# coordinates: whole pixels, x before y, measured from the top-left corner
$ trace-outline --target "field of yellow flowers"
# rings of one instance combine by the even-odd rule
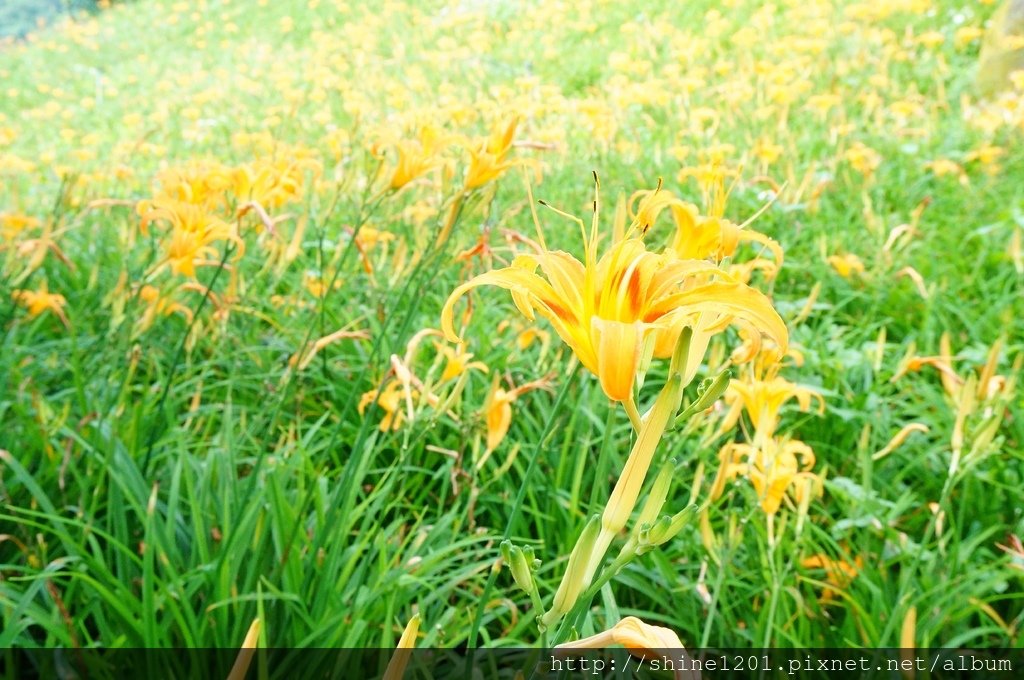
[[[57,22],[0,45],[0,646],[238,647],[246,636],[260,646],[371,647],[419,647],[625,644],[638,647],[1019,646],[1024,618],[1024,415],[1019,384],[1024,352],[1024,71],[979,85],[978,62],[995,4],[946,0],[834,1],[393,0],[137,0]]]

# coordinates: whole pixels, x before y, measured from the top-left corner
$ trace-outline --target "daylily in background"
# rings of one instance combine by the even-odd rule
[[[18,305],[27,309],[30,316],[35,317],[49,311],[59,318],[65,327],[69,328],[70,324],[64,310],[67,301],[63,295],[49,292],[47,281],[43,281],[37,290],[18,289],[12,292],[12,298]]]

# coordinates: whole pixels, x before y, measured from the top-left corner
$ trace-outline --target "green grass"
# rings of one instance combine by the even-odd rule
[[[826,395],[823,416],[785,410],[782,430],[812,446],[827,482],[798,536],[792,509],[781,510],[782,541],[770,548],[764,515],[749,484],[733,483],[709,512],[720,550],[711,556],[695,522],[668,544],[635,560],[597,597],[576,632],[589,635],[630,614],[673,629],[688,646],[899,646],[904,616],[914,606],[918,646],[1020,645],[1022,561],[999,548],[1024,533],[1024,408],[1014,395],[987,455],[948,478],[955,413],[932,368],[891,381],[912,342],[920,355],[937,355],[941,333],[949,331],[961,377],[979,368],[998,337],[1005,342],[997,373],[1008,377],[1024,344],[1024,280],[1006,251],[1014,230],[1024,230],[1024,153],[1020,129],[981,130],[967,123],[960,95],[970,93],[977,47],[953,47],[955,2],[936,2],[933,15],[903,11],[829,35],[822,56],[799,53],[782,83],[806,79],[810,94],[838,90],[844,99],[826,122],[797,104],[758,115],[772,83],[752,70],[755,57],[784,68],[800,23],[777,21],[752,45],[727,38],[751,21],[759,2],[722,10],[723,38],[712,35],[711,3],[605,3],[588,13],[544,4],[408,3],[385,15],[376,3],[205,3],[205,9],[147,0],[122,6],[0,49],[0,141],[0,213],[27,213],[60,225],[59,244],[74,268],[52,256],[20,282],[21,260],[0,251],[0,646],[239,646],[253,617],[263,618],[263,642],[269,646],[392,647],[415,610],[423,615],[421,646],[457,646],[474,638],[485,645],[534,645],[539,637],[529,600],[495,564],[503,536],[536,549],[542,595],[548,603],[586,518],[602,507],[633,436],[621,409],[606,428],[609,404],[592,375],[572,367],[556,336],[543,358],[535,345],[522,352],[495,326],[518,315],[505,292],[474,292],[468,351],[518,385],[552,373],[553,391],[532,391],[516,400],[510,435],[483,468],[482,407],[491,377],[472,374],[451,416],[424,407],[410,427],[382,433],[379,410],[356,408],[419,329],[438,326],[442,302],[471,269],[452,259],[485,232],[501,258],[511,255],[501,229],[533,234],[519,172],[506,173],[488,210],[468,211],[443,248],[402,211],[432,192],[420,187],[373,211],[367,201],[374,162],[362,148],[338,161],[327,140],[333,126],[364,142],[422,116],[473,135],[513,112],[524,116],[518,138],[558,144],[553,151],[518,151],[546,165],[535,195],[588,219],[592,169],[601,173],[607,213],[619,193],[653,186],[657,178],[690,201],[700,198],[694,183],[680,183],[673,148],[732,143],[740,156],[767,134],[786,149],[767,174],[787,188],[754,226],[783,244],[787,259],[772,292],[783,319],[793,321],[816,284],[821,286],[811,317],[790,330],[806,361],[785,375]],[[142,199],[161,164],[211,157],[235,164],[252,158],[231,136],[269,126],[276,140],[313,149],[325,165],[319,186],[278,212],[308,218],[302,253],[285,268],[266,267],[254,234],[242,260],[200,269],[199,280],[223,293],[234,266],[243,281],[227,317],[215,317],[217,300],[196,292],[183,297],[197,321],[161,316],[146,333],[132,333],[141,304],[130,299],[120,323],[111,301],[121,272],[138,281],[161,255],[158,238],[140,235],[132,207],[87,208],[95,198]],[[700,463],[705,469],[701,500],[718,465],[717,416],[665,437],[657,456],[680,461],[666,512],[685,507]],[[350,232],[363,226],[388,229],[421,253],[419,262],[364,271]],[[841,594],[822,605],[822,573],[800,563],[821,553],[863,565]],[[68,329],[50,314],[31,318],[10,295],[43,282],[67,298]],[[332,343],[305,371],[288,371],[288,358],[306,342],[342,327],[367,329],[370,340]],[[749,159],[726,213],[740,222],[764,204],[758,161]],[[876,91],[886,105],[919,91],[926,113],[909,127],[857,96]],[[876,149],[885,160],[868,180],[841,158],[852,138]],[[579,254],[577,233],[554,214],[542,214],[549,241]],[[865,275],[842,279],[822,257],[849,251],[862,257]],[[1006,149],[992,175],[964,156],[986,141]],[[886,238],[926,200],[916,236],[886,251]],[[871,458],[909,421],[929,426],[880,461]],[[938,157],[963,162],[970,184],[921,168]],[[304,292],[307,271],[341,283],[321,299]],[[723,121],[713,135],[693,130],[699,107],[717,110]],[[948,35],[945,45],[926,51],[903,38],[934,29]],[[585,113],[593,105],[615,120],[615,134],[604,140]],[[816,171],[828,185],[813,205],[800,180]],[[614,51],[649,65],[625,80]],[[912,266],[926,281],[926,300],[899,271]],[[609,442],[612,474],[597,477],[598,453]],[[283,309],[272,296],[305,295],[306,308]],[[830,27],[845,17],[841,3],[819,13]],[[968,7],[967,24],[981,26],[989,7]],[[832,139],[831,126],[854,124],[850,138]],[[679,84],[689,76],[706,81],[689,94]],[[892,83],[877,89],[867,79],[881,71]],[[433,357],[425,343],[418,364],[425,373]],[[983,422],[968,419],[968,449]],[[946,514],[937,535],[931,503]],[[908,51],[906,60],[885,54],[895,45]],[[36,167],[14,170],[14,155]]]

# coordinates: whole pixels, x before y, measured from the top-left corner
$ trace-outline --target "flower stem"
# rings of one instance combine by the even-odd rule
[[[634,398],[631,396],[629,400],[622,402],[625,410],[629,418],[635,432],[639,433],[642,423],[642,418],[637,408]]]

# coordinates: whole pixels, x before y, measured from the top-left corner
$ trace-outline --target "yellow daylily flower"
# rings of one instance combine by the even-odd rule
[[[844,152],[843,158],[858,172],[867,177],[871,177],[877,169],[882,164],[882,157],[877,151],[860,142],[856,142]]]
[[[388,243],[394,241],[395,237],[394,233],[381,229],[377,229],[364,224],[355,234],[354,243],[359,254],[364,270],[369,274],[374,273],[374,268],[370,258],[370,251],[379,246],[384,246],[385,249],[383,255],[385,258],[387,253],[386,248]]]
[[[439,343],[435,343],[436,350],[444,356],[447,361],[439,382],[444,382],[457,377],[470,370],[478,370],[486,374],[489,370],[486,364],[481,361],[472,361],[474,354],[467,352],[465,344],[460,342],[455,348]]]
[[[396,143],[394,147],[397,158],[388,186],[392,190],[400,189],[437,167],[441,164],[440,152],[447,141],[447,137],[443,136],[434,125],[424,125],[420,129],[416,139],[402,140]]]
[[[786,327],[766,296],[737,280],[711,262],[681,259],[648,251],[642,239],[636,236],[638,221],[598,259],[596,252],[599,213],[596,209],[589,238],[581,220],[574,218],[584,235],[584,262],[565,252],[548,250],[538,224],[538,242],[529,242],[535,253],[517,256],[511,266],[479,275],[455,289],[442,309],[442,328],[451,342],[460,341],[454,325],[454,305],[468,290],[487,284],[509,289],[519,311],[532,321],[538,313],[547,319],[585,367],[599,377],[603,390],[612,401],[630,401],[635,378],[646,349],[659,358],[669,357],[683,326],[697,326],[705,336],[703,345],[694,341],[690,358],[702,356],[709,337],[733,323],[754,327],[784,347],[789,339]],[[688,382],[700,361],[689,361]]]
[[[666,206],[670,211],[675,227],[675,233],[669,247],[681,259],[711,259],[718,263],[726,258],[734,256],[740,244],[744,242],[759,244],[771,252],[773,262],[759,258],[753,261],[760,264],[752,265],[764,269],[770,279],[783,264],[783,252],[777,241],[761,233],[737,224],[724,217],[725,202],[728,192],[724,186],[724,175],[716,174],[706,180],[703,189],[706,196],[708,215],[702,215],[696,205],[681,200],[664,190],[636,192],[631,199],[631,204],[640,198],[651,202],[645,207],[642,202],[636,217],[643,223],[651,225]]]
[[[799,504],[808,492],[819,496],[822,490],[820,477],[810,471],[815,462],[813,450],[802,441],[767,438],[757,446],[741,443],[730,443],[723,446],[719,454],[722,462],[718,477],[712,490],[712,498],[718,497],[724,489],[724,481],[741,476],[748,477],[758,496],[761,508],[769,516],[777,513],[787,492]]]
[[[932,172],[936,177],[940,177],[950,175],[957,177],[959,183],[965,186],[969,184],[969,179],[962,166],[952,160],[940,158],[923,164],[923,168]]]
[[[5,214],[0,214],[0,240],[8,241],[12,241],[20,234],[30,229],[41,226],[41,221],[36,218],[22,214],[14,213],[7,213]]]
[[[406,417],[406,413],[403,409],[403,398],[407,396],[402,384],[397,380],[390,380],[383,387],[367,391],[362,396],[358,405],[358,411],[362,416],[368,406],[375,401],[384,413],[378,428],[383,432],[400,429]],[[409,396],[414,399],[418,397],[418,393],[414,389]]]
[[[21,306],[27,309],[30,316],[35,317],[49,311],[59,318],[66,328],[70,325],[63,309],[67,302],[63,295],[49,292],[47,281],[43,281],[37,290],[18,289],[12,292],[12,300]]]
[[[817,554],[802,560],[801,566],[807,569],[819,569],[824,570],[825,581],[828,585],[823,588],[818,602],[822,605],[826,605],[832,601],[837,594],[845,590],[863,567],[863,560],[859,555],[852,563],[841,559],[835,559],[825,554]]]
[[[389,374],[378,388],[364,392],[358,406],[359,413],[363,414],[368,406],[374,402],[385,412],[379,426],[381,431],[398,430],[406,419],[413,420],[417,403],[425,403],[435,408],[441,406],[441,399],[432,392],[431,386],[425,384],[416,376],[411,368],[420,344],[425,338],[441,335],[438,330],[427,328],[419,331],[408,341],[403,358],[393,354],[390,359],[391,367]],[[454,413],[446,411],[453,419],[458,420]]]
[[[230,168],[214,160],[204,159],[173,166],[160,171],[154,180],[158,187],[155,196],[158,200],[180,201],[209,209],[216,207],[224,202],[225,193],[231,186],[232,181]]]
[[[377,229],[364,225],[359,230],[355,238],[355,242],[360,251],[364,253],[372,249],[379,244],[387,243],[395,239],[395,234],[389,231]]]
[[[732,429],[736,424],[742,411],[746,410],[755,430],[755,441],[773,436],[777,427],[781,408],[788,401],[795,398],[801,410],[805,412],[810,410],[812,400],[817,400],[820,414],[824,409],[824,399],[819,393],[810,388],[798,385],[778,376],[781,363],[770,360],[778,354],[765,353],[769,356],[758,360],[751,368],[749,374],[743,379],[732,379],[723,399],[729,408],[718,432],[722,434]]]
[[[550,333],[541,329],[531,326],[524,326],[520,321],[516,321],[514,326],[510,320],[506,319],[500,322],[497,329],[499,333],[503,333],[507,329],[512,328],[515,333],[515,346],[520,351],[525,351],[536,342],[541,346],[538,361],[543,359],[547,352],[550,345]]]
[[[500,386],[500,376],[495,375],[489,392],[484,405],[484,412],[487,430],[486,452],[489,453],[495,450],[505,437],[510,427],[512,415],[511,404],[519,397],[529,391],[536,389],[549,389],[549,382],[543,379],[526,383],[510,390],[506,390]]]
[[[483,141],[478,148],[470,148],[470,163],[465,180],[465,190],[471,190],[480,187],[499,178],[507,170],[512,167],[524,163],[523,159],[507,159],[519,121],[514,117],[504,129],[499,125],[495,126],[490,136]]]
[[[167,221],[171,226],[170,234],[164,244],[165,256],[160,266],[169,265],[172,272],[193,278],[197,264],[218,264],[215,260],[208,259],[215,256],[217,251],[213,244],[220,241],[231,241],[237,248],[235,258],[240,257],[244,252],[244,242],[240,239],[232,225],[209,213],[206,208],[182,201],[166,199],[141,200],[136,209],[141,218],[140,228],[145,235],[150,224],[156,221]]]
[[[136,294],[137,298],[146,304],[133,327],[134,333],[139,334],[150,328],[158,316],[170,316],[176,313],[182,316],[188,324],[192,322],[194,316],[191,309],[177,301],[169,294],[162,293],[157,287],[148,284],[140,287]]]
[[[302,198],[307,173],[311,173],[314,177],[319,176],[322,171],[320,164],[311,155],[311,150],[297,147],[286,147],[282,144],[273,157],[263,158],[234,168],[231,178],[231,191],[241,201],[258,204],[267,209],[277,209],[286,204],[298,201]]]
[[[845,278],[849,278],[854,274],[863,274],[865,271],[865,266],[859,257],[851,253],[843,255],[832,255],[827,258],[828,264],[832,266],[841,277]]]
[[[632,653],[651,650],[674,649],[684,647],[676,633],[667,628],[648,624],[636,617],[630,616],[624,618],[608,630],[576,641],[557,645],[555,649],[600,649],[616,644],[623,645]]]

